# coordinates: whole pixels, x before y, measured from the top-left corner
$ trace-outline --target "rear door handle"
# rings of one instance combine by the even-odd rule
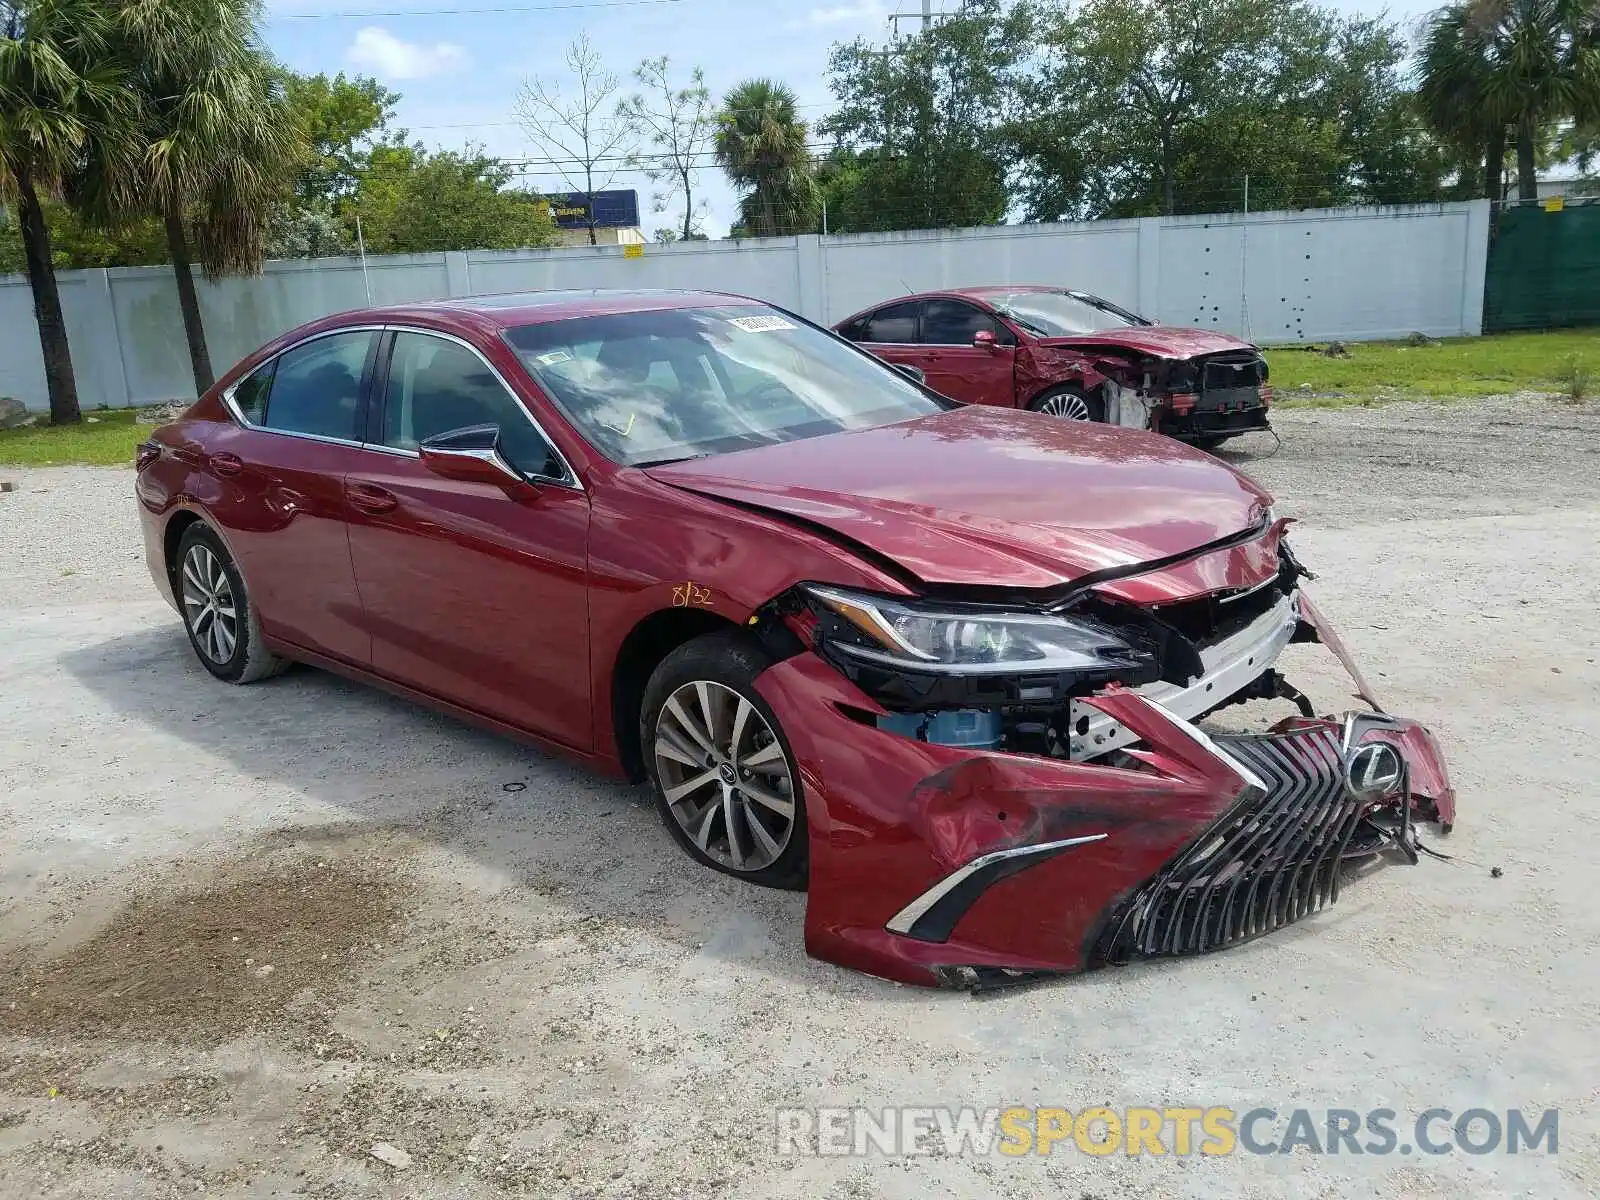
[[[236,455],[225,452],[220,452],[210,455],[210,464],[213,470],[219,475],[229,477],[237,476],[241,473],[243,466],[242,460]]]
[[[398,497],[387,489],[374,484],[357,482],[347,484],[346,491],[347,498],[353,507],[372,516],[393,511],[398,505]]]

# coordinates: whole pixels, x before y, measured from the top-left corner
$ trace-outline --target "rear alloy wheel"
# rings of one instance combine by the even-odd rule
[[[653,675],[646,691],[641,724],[643,746],[659,809],[668,828],[691,856],[721,871],[770,887],[803,887],[806,873],[806,824],[797,771],[774,714],[750,684],[767,664],[756,645],[737,635],[714,634],[699,638],[668,655]]]
[[[1029,405],[1032,411],[1067,420],[1089,422],[1104,422],[1103,400],[1098,396],[1091,397],[1077,387],[1063,386],[1049,390],[1038,397]]]
[[[175,587],[189,639],[202,664],[217,678],[234,683],[247,683],[279,673],[290,664],[267,652],[241,575],[218,535],[207,526],[197,522],[185,531],[179,545]]]

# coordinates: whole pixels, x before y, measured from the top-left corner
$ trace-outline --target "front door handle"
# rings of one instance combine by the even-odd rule
[[[234,477],[241,473],[243,465],[242,459],[232,453],[220,452],[210,455],[210,464],[213,470],[219,475],[227,477]]]
[[[351,505],[359,511],[371,515],[377,515],[393,511],[398,506],[398,497],[389,490],[374,484],[366,483],[352,483],[347,485],[346,494]]]

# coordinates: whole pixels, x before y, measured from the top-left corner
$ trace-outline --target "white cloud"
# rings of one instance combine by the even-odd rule
[[[413,43],[402,41],[382,27],[368,26],[360,29],[346,53],[346,60],[352,67],[370,71],[381,78],[399,81],[417,79],[461,70],[469,65],[470,59],[464,47],[451,42]]]
[[[847,0],[847,2],[812,9],[802,18],[789,22],[789,29],[828,28],[844,25],[879,23],[887,19],[890,10],[883,0]]]

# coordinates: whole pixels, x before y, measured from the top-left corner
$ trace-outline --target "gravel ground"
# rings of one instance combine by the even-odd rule
[[[1600,919],[1592,902],[1594,745],[1600,736],[1600,409],[1508,400],[1279,413],[1282,449],[1263,439],[1228,456],[1275,490],[1324,601],[1394,709],[1426,719],[1445,741],[1463,810],[1443,861],[1383,869],[1350,884],[1335,909],[1225,955],[1108,971],[984,998],[900,988],[806,959],[799,944],[803,897],[746,888],[696,867],[676,850],[640,792],[310,669],[239,690],[209,680],[144,573],[126,471],[0,469],[19,488],[0,497],[0,726],[0,1182],[2,1196],[598,1196],[641,1197],[1582,1196],[1598,1194],[1596,990]],[[775,1105],[1208,1105],[1368,1109],[1487,1108],[1561,1109],[1559,1155],[1088,1157],[1069,1148],[1023,1158],[780,1158],[771,1146]],[[1291,675],[1328,710],[1345,705],[1338,676],[1316,653],[1296,647]]]

